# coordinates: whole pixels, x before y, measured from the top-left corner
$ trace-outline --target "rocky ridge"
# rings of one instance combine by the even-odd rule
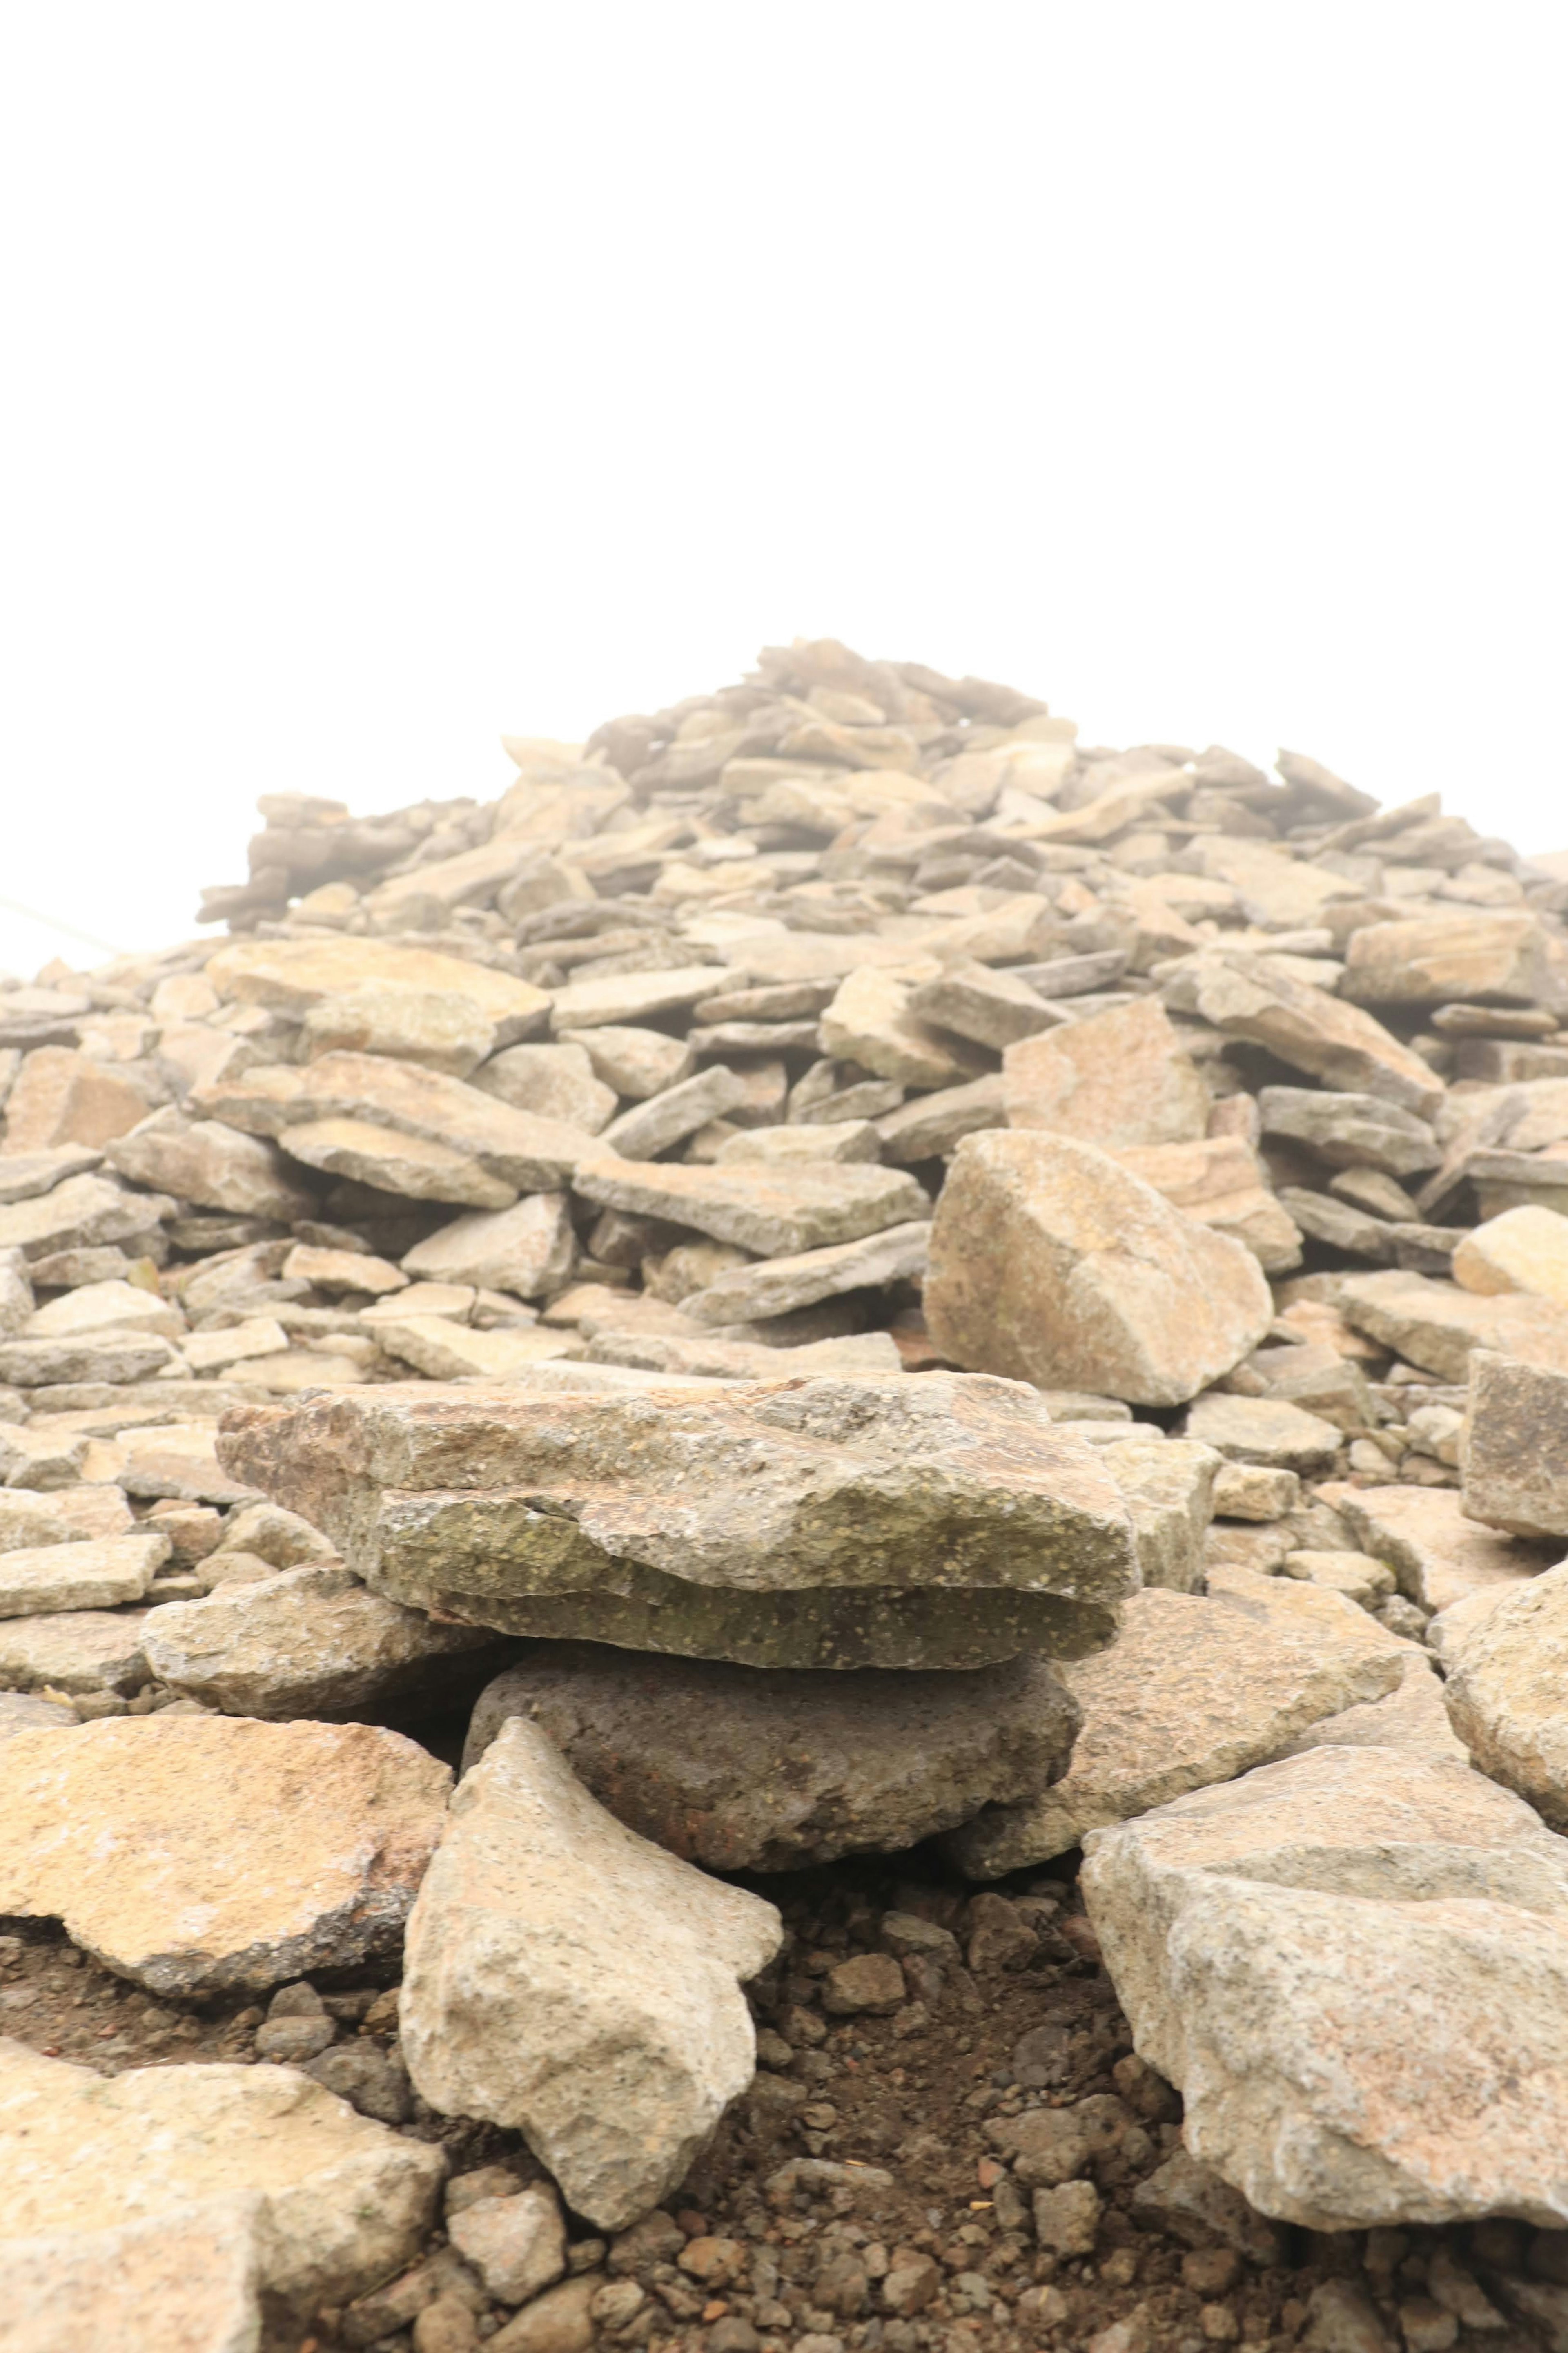
[[[1299,754],[1266,773],[1220,747],[1092,748],[1033,697],[820,643],[768,649],[747,682],[565,745],[514,738],[506,793],[356,820],[337,802],[268,796],[246,883],[205,895],[228,936],[0,990],[0,2136],[29,2182],[5,2226],[16,2342],[565,2352],[658,2340],[718,2353],[1300,2344],[1317,2353],[1568,2340],[1559,2032],[1568,1784],[1554,1659],[1568,1488],[1568,881],[1422,799],[1391,810]],[[124,2159],[156,2119],[168,2160],[121,2195]],[[86,2026],[133,1987],[147,2029]]]

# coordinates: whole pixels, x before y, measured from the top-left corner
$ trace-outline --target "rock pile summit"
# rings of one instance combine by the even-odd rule
[[[1568,857],[1527,860],[1426,797],[1390,808],[1300,753],[1265,771],[1221,746],[1093,747],[1031,695],[800,640],[734,686],[564,744],[510,737],[506,791],[367,818],[300,793],[266,796],[245,881],[206,892],[197,940],[0,987],[0,2124],[7,2348],[416,2353],[987,2353],[1018,2348],[1355,2353],[1568,2345]]]

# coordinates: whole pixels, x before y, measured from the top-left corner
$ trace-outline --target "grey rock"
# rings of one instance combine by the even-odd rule
[[[731,1269],[681,1301],[682,1311],[698,1324],[719,1325],[765,1319],[851,1292],[917,1277],[924,1272],[930,1232],[928,1220],[894,1226],[863,1239]],[[831,1132],[784,1130],[784,1134]]]
[[[1258,1097],[1263,1133],[1305,1141],[1331,1167],[1346,1168],[1364,1166],[1397,1178],[1436,1167],[1443,1153],[1430,1126],[1415,1115],[1373,1095],[1266,1086]]]
[[[859,1238],[927,1215],[929,1200],[914,1178],[893,1169],[865,1166],[773,1167],[744,1164],[711,1166],[626,1161],[596,1149],[579,1163],[573,1187],[580,1197],[625,1212],[668,1220],[767,1257],[784,1256]]]
[[[1184,1426],[1188,1438],[1209,1447],[1226,1460],[1301,1473],[1320,1472],[1332,1466],[1342,1440],[1337,1427],[1291,1403],[1269,1398],[1243,1397],[1212,1391],[1195,1400],[1188,1409]]]
[[[1568,1367],[1559,1370],[1522,1362],[1478,1347],[1469,1357],[1470,1386],[1460,1449],[1464,1511],[1471,1518],[1516,1535],[1546,1538],[1568,1536]]]
[[[602,1131],[602,1148],[631,1161],[650,1161],[710,1121],[721,1118],[747,1099],[745,1083],[723,1064],[716,1064],[621,1113]]]

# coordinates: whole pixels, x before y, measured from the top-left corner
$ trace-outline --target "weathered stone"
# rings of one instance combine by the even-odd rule
[[[714,1165],[752,1162],[778,1166],[874,1161],[881,1155],[877,1128],[868,1120],[847,1120],[826,1125],[784,1124],[739,1130],[721,1143],[711,1155]]]
[[[67,1544],[74,1540],[79,1533],[59,1512],[52,1509],[48,1493],[19,1486],[0,1489],[0,1553]]]
[[[716,1166],[632,1162],[597,1150],[580,1160],[572,1186],[580,1197],[617,1209],[688,1227],[766,1257],[784,1256],[858,1239],[926,1216],[929,1199],[914,1178],[897,1170],[868,1166],[773,1167],[744,1164]]]
[[[1004,1095],[1009,1126],[1045,1130],[1113,1152],[1127,1147],[1194,1142],[1205,1135],[1210,1103],[1208,1088],[1157,998],[1142,998],[1009,1047],[1004,1057]]]
[[[288,1154],[310,1167],[406,1198],[493,1209],[509,1208],[517,1197],[515,1186],[492,1175],[475,1158],[436,1141],[410,1136],[356,1119],[332,1116],[291,1126],[286,1131]]]
[[[226,1456],[342,1543],[348,1563],[390,1597],[514,1633],[592,1638],[638,1648],[781,1666],[979,1665],[1036,1644],[1070,1654],[1108,1639],[1114,1601],[1136,1578],[1131,1530],[1116,1488],[1080,1439],[1054,1429],[1026,1390],[931,1373],[917,1382],[788,1380],[690,1396],[677,1387],[604,1394],[377,1388],[232,1416],[223,1440]]]
[[[875,1122],[881,1156],[891,1165],[910,1165],[950,1155],[964,1135],[1006,1124],[1003,1074],[994,1071],[968,1083],[917,1095],[913,1101],[881,1114]]]
[[[914,1013],[910,1001],[915,988],[940,976],[941,966],[928,962],[889,970],[868,965],[848,973],[821,1018],[819,1033],[824,1052],[890,1082],[924,1089],[944,1089],[982,1075],[985,1058],[966,1042],[931,1026]]]
[[[594,1134],[599,1134],[616,1113],[616,1092],[595,1076],[594,1063],[581,1044],[557,1043],[518,1045],[497,1054],[470,1074],[473,1084],[519,1110]]]
[[[685,1080],[695,1068],[695,1053],[688,1041],[633,1026],[608,1024],[560,1032],[563,1039],[586,1052],[595,1078],[618,1097],[641,1101]]]
[[[147,1612],[139,1609],[113,1611],[96,1609],[0,1620],[0,1689],[20,1690],[56,1689],[73,1694],[109,1691],[128,1694],[148,1679],[140,1632]]]
[[[302,1026],[306,1060],[341,1050],[391,1057],[464,1079],[494,1050],[496,1025],[472,996],[451,989],[435,990],[381,981],[364,983],[318,1001],[306,1014]]]
[[[1,2228],[8,2294],[35,2292],[59,2332],[16,2340],[41,2352],[80,2353],[107,2345],[247,2353],[259,2343],[254,2292],[282,2300],[299,2325],[320,2303],[352,2298],[410,2259],[435,2219],[445,2161],[441,2152],[361,2117],[293,2070],[220,2064],[142,2068],[109,2077],[0,2042],[0,2160],[9,2187]],[[230,2334],[175,2333],[189,2315],[235,2325]]]
[[[1182,1404],[1233,1367],[1265,1334],[1274,1309],[1257,1261],[1239,1244],[1188,1219],[1105,1154],[1067,1137],[998,1132],[968,1137],[960,1145],[933,1223],[924,1302],[931,1342],[951,1361],[1061,1388],[1082,1388],[1146,1404]]]
[[[317,1005],[362,987],[391,986],[457,995],[473,1002],[492,1023],[498,1046],[515,1042],[541,1024],[551,1002],[546,992],[501,972],[426,949],[398,946],[385,941],[345,937],[327,940],[234,941],[208,961],[206,976],[222,999],[270,1007],[300,1021]]]
[[[1435,1761],[1468,1764],[1468,1751],[1453,1733],[1445,1704],[1444,1686],[1427,1657],[1412,1650],[1402,1662],[1401,1681],[1383,1698],[1357,1704],[1317,1722],[1277,1750],[1268,1761],[1274,1762],[1323,1746],[1394,1749]]]
[[[1117,1484],[1132,1522],[1143,1586],[1187,1593],[1201,1589],[1204,1574],[1204,1540],[1211,1520],[1215,1476],[1223,1467],[1217,1455],[1207,1446],[1170,1440],[1129,1438],[1100,1446],[1100,1459]]]
[[[1324,1746],[1089,1837],[1082,1882],[1090,1916],[1141,2053],[1184,2094],[1184,2140],[1264,2212],[1323,2231],[1452,2221],[1503,2211],[1556,2229],[1565,2221],[1568,2141],[1555,2087],[1565,2060],[1564,1978],[1568,1972],[1568,1850],[1520,1799],[1467,1768],[1377,1749]]]
[[[296,1279],[310,1282],[314,1288],[332,1293],[356,1292],[380,1297],[405,1288],[408,1279],[397,1267],[378,1256],[359,1251],[295,1243],[281,1270],[286,1280]]]
[[[619,973],[594,977],[555,991],[552,1008],[552,1023],[557,1037],[602,1028],[632,1026],[664,1014],[682,1011],[713,992],[715,972],[712,965],[695,965],[658,971]]]
[[[722,1064],[712,1064],[698,1074],[624,1112],[603,1131],[601,1148],[628,1160],[651,1160],[710,1121],[721,1118],[746,1101],[746,1083]]]
[[[753,1895],[708,1878],[627,1831],[595,1803],[540,1728],[513,1717],[454,1795],[446,1831],[409,1920],[400,2017],[404,2057],[419,2094],[442,2113],[479,2116],[521,2129],[575,2210],[601,2228],[620,2229],[640,2217],[680,2181],[728,2102],[744,2090],[754,2070],[754,2032],[739,1984],[766,1965],[783,1935],[777,1912]]]
[[[1286,1576],[1332,1590],[1365,1609],[1395,1591],[1396,1581],[1393,1570],[1384,1563],[1360,1552],[1303,1548],[1288,1554],[1284,1566]]]
[[[67,1144],[28,1152],[6,1150],[0,1152],[0,1205],[7,1205],[47,1195],[65,1178],[98,1166],[103,1155],[98,1147]]]
[[[920,1020],[997,1050],[1057,1025],[1059,1018],[1032,986],[1012,974],[994,971],[981,964],[960,960],[949,965],[939,976],[917,985],[909,997],[909,1011]]]
[[[1554,1828],[1568,1826],[1568,1718],[1563,1708],[1563,1676],[1568,1651],[1568,1563],[1520,1584],[1470,1626],[1457,1631],[1444,1643],[1445,1700],[1453,1726],[1483,1772],[1521,1794]]]
[[[170,1603],[149,1612],[141,1630],[143,1652],[153,1675],[170,1688],[228,1715],[279,1720],[348,1718],[425,1690],[439,1690],[442,1667],[475,1672],[495,1640],[487,1630],[441,1624],[373,1595],[342,1566],[289,1568],[264,1580],[220,1585],[204,1599]],[[209,1568],[225,1559],[219,1551],[209,1557]]]
[[[1435,1168],[1443,1155],[1432,1128],[1413,1113],[1373,1095],[1274,1086],[1263,1089],[1258,1100],[1263,1132],[1304,1142],[1328,1165],[1336,1168],[1369,1167],[1396,1178]]]
[[[0,1208],[0,1250],[17,1248],[29,1261],[71,1249],[124,1241],[146,1233],[172,1206],[164,1196],[132,1195],[109,1177],[85,1173],[68,1176],[45,1194],[26,1197]]]
[[[864,1239],[732,1268],[718,1273],[710,1282],[681,1299],[682,1311],[697,1324],[716,1325],[768,1319],[837,1295],[920,1276],[925,1269],[930,1224],[923,1220],[891,1227]],[[808,1130],[784,1133],[832,1133]]]
[[[438,1282],[466,1283],[531,1298],[559,1292],[569,1282],[577,1250],[565,1194],[546,1192],[531,1194],[507,1209],[457,1218],[409,1250],[402,1261],[405,1274]]]
[[[486,1172],[517,1190],[559,1190],[568,1180],[587,1142],[582,1130],[517,1110],[495,1095],[439,1072],[375,1056],[337,1051],[323,1057],[299,1074],[299,1084],[282,1106],[276,1130],[287,1150],[294,1152],[301,1123],[364,1122],[399,1135],[441,1145],[479,1164]]]
[[[321,1968],[361,1966],[395,1951],[415,1891],[439,1835],[449,1770],[397,1734],[362,1725],[266,1724],[219,1716],[154,1715],[88,1724],[75,1732],[25,1733],[7,1744],[0,1813],[0,1912],[62,1919],[72,1940],[153,1993],[180,1995],[273,1986]]]
[[[1309,1642],[1316,1652],[1394,1662],[1395,1670],[1414,1654],[1410,1642],[1394,1634],[1340,1592],[1322,1586],[1234,1563],[1211,1563],[1207,1577],[1209,1598],[1276,1632]]]
[[[1294,1472],[1242,1462],[1229,1461],[1223,1463],[1215,1480],[1212,1499],[1214,1515],[1254,1522],[1276,1521],[1297,1508],[1300,1499],[1300,1480]]]
[[[559,2279],[566,2269],[565,2229],[558,2200],[549,2185],[537,2184],[514,2192],[479,2199],[448,2215],[447,2229],[451,2243],[479,2272],[489,2295],[510,2306],[527,2302]]]
[[[1188,1409],[1184,1428],[1188,1438],[1208,1446],[1227,1460],[1303,1472],[1322,1472],[1333,1465],[1342,1437],[1337,1427],[1289,1402],[1269,1398],[1236,1396],[1215,1391],[1197,1398]]]
[[[1312,1723],[1390,1692],[1401,1677],[1397,1644],[1383,1651],[1324,1645],[1258,1623],[1217,1601],[1191,1595],[1144,1590],[1125,1603],[1121,1631],[1110,1651],[1061,1671],[1084,1715],[1068,1773],[1043,1794],[1022,1804],[990,1806],[945,1841],[959,1867],[970,1877],[994,1878],[1072,1849],[1093,1829],[1146,1812],[1184,1793],[1247,1771]]]
[[[1552,1560],[1555,1546],[1547,1551],[1477,1525],[1452,1489],[1417,1487],[1404,1482],[1376,1487],[1331,1487],[1324,1497],[1350,1525],[1362,1547],[1394,1568],[1403,1595],[1429,1610],[1439,1611],[1483,1587],[1515,1584],[1533,1576]]]
[[[1238,1135],[1219,1135],[1185,1143],[1122,1147],[1113,1154],[1119,1163],[1189,1216],[1249,1249],[1267,1274],[1287,1274],[1301,1262],[1301,1236],[1288,1208],[1269,1189],[1265,1170],[1253,1147]]]
[[[1554,1371],[1478,1349],[1470,1357],[1470,1388],[1461,1445],[1463,1509],[1469,1518],[1519,1535],[1542,1538],[1568,1537],[1568,1371]]]
[[[35,1312],[27,1321],[24,1336],[36,1339],[72,1336],[89,1332],[121,1335],[130,1332],[146,1332],[174,1339],[185,1333],[185,1319],[178,1306],[140,1285],[118,1280],[89,1283],[65,1293]]]
[[[1483,1295],[1521,1293],[1544,1299],[1568,1310],[1568,1218],[1548,1208],[1531,1205],[1511,1208],[1460,1238],[1453,1253],[1452,1267],[1455,1281],[1466,1291]]]
[[[477,1704],[463,1757],[470,1769],[510,1717],[526,1716],[553,1741],[589,1791],[631,1830],[689,1861],[719,1871],[796,1869],[855,1852],[898,1852],[967,1819],[984,1805],[1034,1797],[1065,1767],[1079,1713],[1043,1660],[1022,1659],[972,1673],[784,1673],[697,1661],[640,1657],[588,1644],[539,1645],[490,1685]]]
[[[5,1103],[5,1157],[40,1153],[68,1145],[100,1147],[142,1122],[151,1107],[146,1091],[93,1055],[63,1047],[42,1047],[27,1055]]]
[[[141,1599],[170,1548],[167,1537],[152,1532],[90,1541],[75,1540],[34,1547],[17,1547],[0,1554],[0,1616],[13,1620],[61,1611],[103,1609]]]
[[[202,1206],[247,1216],[290,1221],[311,1215],[314,1198],[293,1179],[273,1145],[213,1120],[193,1121],[172,1104],[145,1117],[139,1125],[114,1140],[107,1155],[114,1166],[133,1181]]]
[[[1196,1015],[1227,1034],[1267,1047],[1281,1060],[1341,1089],[1368,1093],[1425,1116],[1441,1101],[1442,1084],[1426,1063],[1391,1036],[1369,1013],[1288,976],[1272,958],[1206,950],[1184,960],[1165,984],[1164,1000],[1173,1010]]]
[[[648,1386],[657,1386],[659,1374],[695,1375],[715,1378],[770,1381],[784,1377],[861,1377],[884,1379],[902,1373],[902,1361],[891,1335],[883,1332],[845,1335],[809,1344],[791,1344],[783,1358],[776,1345],[724,1337],[694,1325],[680,1333],[646,1332],[633,1326],[595,1327],[586,1357],[593,1364],[642,1368],[652,1376]],[[728,1329],[763,1331],[767,1326],[743,1325]]]
[[[1349,1323],[1414,1365],[1453,1385],[1466,1382],[1470,1352],[1479,1347],[1568,1373],[1568,1304],[1517,1293],[1483,1297],[1452,1283],[1417,1274],[1392,1271],[1347,1277],[1339,1284],[1339,1303]]]
[[[1437,1005],[1454,999],[1530,1006],[1555,1002],[1558,987],[1545,930],[1531,913],[1456,910],[1443,915],[1363,925],[1350,934],[1343,994],[1353,1002],[1369,1005]]]
[[[1286,2234],[1254,2210],[1241,2195],[1208,2166],[1199,2164],[1181,2147],[1133,2190],[1130,2207],[1136,2219],[1145,2225],[1163,2229],[1197,2248],[1226,2247],[1261,2267],[1280,2263],[1286,2254]]]
[[[539,1362],[557,1360],[579,1353],[578,1345],[566,1335],[541,1328],[481,1330],[433,1314],[377,1319],[377,1338],[386,1354],[405,1362],[434,1381],[470,1379],[505,1381],[521,1369]]]
[[[214,1421],[169,1422],[123,1430],[115,1443],[119,1457],[112,1475],[127,1494],[142,1500],[170,1499],[228,1506],[257,1502],[257,1491],[236,1480],[220,1467],[216,1451],[216,1430]]]
[[[0,1689],[0,1744],[24,1731],[72,1727],[78,1721],[75,1710],[63,1703],[48,1700],[36,1694]]]
[[[79,1384],[120,1385],[138,1381],[181,1361],[167,1342],[153,1335],[90,1333],[75,1336],[0,1342],[0,1381],[25,1389]]]

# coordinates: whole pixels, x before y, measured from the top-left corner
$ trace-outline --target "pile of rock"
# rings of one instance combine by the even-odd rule
[[[619,2231],[674,2189],[757,2061],[745,1997],[782,1934],[772,1905],[711,1878],[942,1841],[947,1868],[981,1883],[1087,1848],[1086,1898],[1142,2052],[1186,2094],[1186,2145],[1267,2213],[1325,2231],[1506,2213],[1566,2222],[1558,2074],[1568,1762],[1558,1660],[1568,1636],[1568,860],[1524,861],[1427,797],[1391,810],[1297,754],[1268,775],[1222,747],[1092,750],[1033,698],[823,643],[767,650],[750,681],[564,745],[515,739],[506,794],[355,821],[340,804],[269,796],[246,885],[207,895],[230,935],[0,992],[0,1912],[48,1920],[154,1996],[264,1993],[408,1952],[397,2056],[344,2073],[308,1999],[275,2052],[360,2105],[359,2133],[405,2103],[522,2131],[577,2215]],[[301,2272],[272,2245],[268,2183],[240,2168],[231,2235],[203,2242],[211,2295],[339,2303],[374,2286],[428,2224],[436,2179],[409,2175],[399,2237]],[[62,2189],[15,2233],[106,2232],[104,2263],[168,2264],[131,2209],[80,2210]],[[503,2232],[533,2294],[565,2295],[553,2191],[527,2212],[512,2181]],[[919,1943],[864,1957],[893,1976],[867,2013],[918,2011]],[[468,1736],[460,1784],[413,1735],[456,1709]],[[55,2067],[17,2059],[18,2134]],[[101,1856],[158,1852],[130,1893]]]

